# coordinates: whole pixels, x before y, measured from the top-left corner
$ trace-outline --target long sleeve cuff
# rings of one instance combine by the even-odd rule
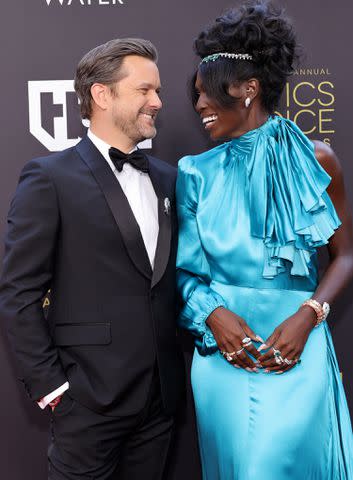
[[[201,338],[196,338],[195,340],[195,344],[200,354],[204,356],[209,355],[213,353],[218,350],[218,346],[216,341],[210,328],[205,324],[205,332]],[[219,306],[215,308],[217,308],[225,305],[217,305]]]
[[[216,341],[209,327],[207,326],[206,321],[209,316],[216,308],[221,307],[227,308],[225,300],[218,293],[214,291],[207,285],[199,284],[188,298],[187,302],[181,312],[179,319],[179,325],[183,328],[188,329],[196,338],[195,343],[201,355],[206,355],[215,352],[218,348]]]
[[[69,382],[65,382],[65,383],[55,390],[47,395],[37,402],[37,403],[41,409],[45,409],[48,404],[53,400],[60,395],[62,395],[65,391],[69,389]]]

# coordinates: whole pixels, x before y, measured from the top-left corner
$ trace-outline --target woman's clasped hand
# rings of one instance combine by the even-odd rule
[[[244,319],[238,315],[223,307],[219,307],[211,313],[207,321],[208,325],[211,329],[221,353],[228,362],[237,368],[242,368],[252,372],[258,372],[261,367],[267,373],[273,372],[281,374],[291,369],[301,362],[300,357],[310,334],[316,323],[315,313],[311,308],[303,307],[276,327],[272,334],[265,341],[250,328]]]

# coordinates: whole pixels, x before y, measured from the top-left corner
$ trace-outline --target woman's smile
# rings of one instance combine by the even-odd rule
[[[217,114],[210,114],[212,115],[208,115],[201,118],[203,124],[206,130],[208,130],[212,128],[215,124],[217,122],[218,116]]]

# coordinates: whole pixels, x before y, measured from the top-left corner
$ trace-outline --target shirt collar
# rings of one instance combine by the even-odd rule
[[[109,154],[109,149],[112,147],[100,138],[93,133],[91,129],[88,129],[87,134],[88,137],[96,147],[103,156],[108,162],[110,164],[111,164],[111,160]],[[131,153],[136,150],[138,150],[137,149],[136,145],[129,153]]]

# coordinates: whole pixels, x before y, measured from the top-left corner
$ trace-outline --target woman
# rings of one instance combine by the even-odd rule
[[[353,446],[351,424],[329,329],[325,320],[331,304],[351,279],[353,272],[353,234],[340,165],[332,150],[322,142],[310,142],[294,123],[272,114],[296,59],[296,40],[290,22],[270,5],[257,2],[230,11],[201,33],[194,44],[201,59],[193,84],[195,108],[212,140],[228,139],[228,141],[200,155],[184,157],[179,164],[177,195],[180,235],[178,258],[178,281],[183,301],[180,324],[195,335],[196,348],[193,359],[192,378],[204,480],[353,480]],[[327,243],[330,255],[330,265],[318,285],[316,249]]]

